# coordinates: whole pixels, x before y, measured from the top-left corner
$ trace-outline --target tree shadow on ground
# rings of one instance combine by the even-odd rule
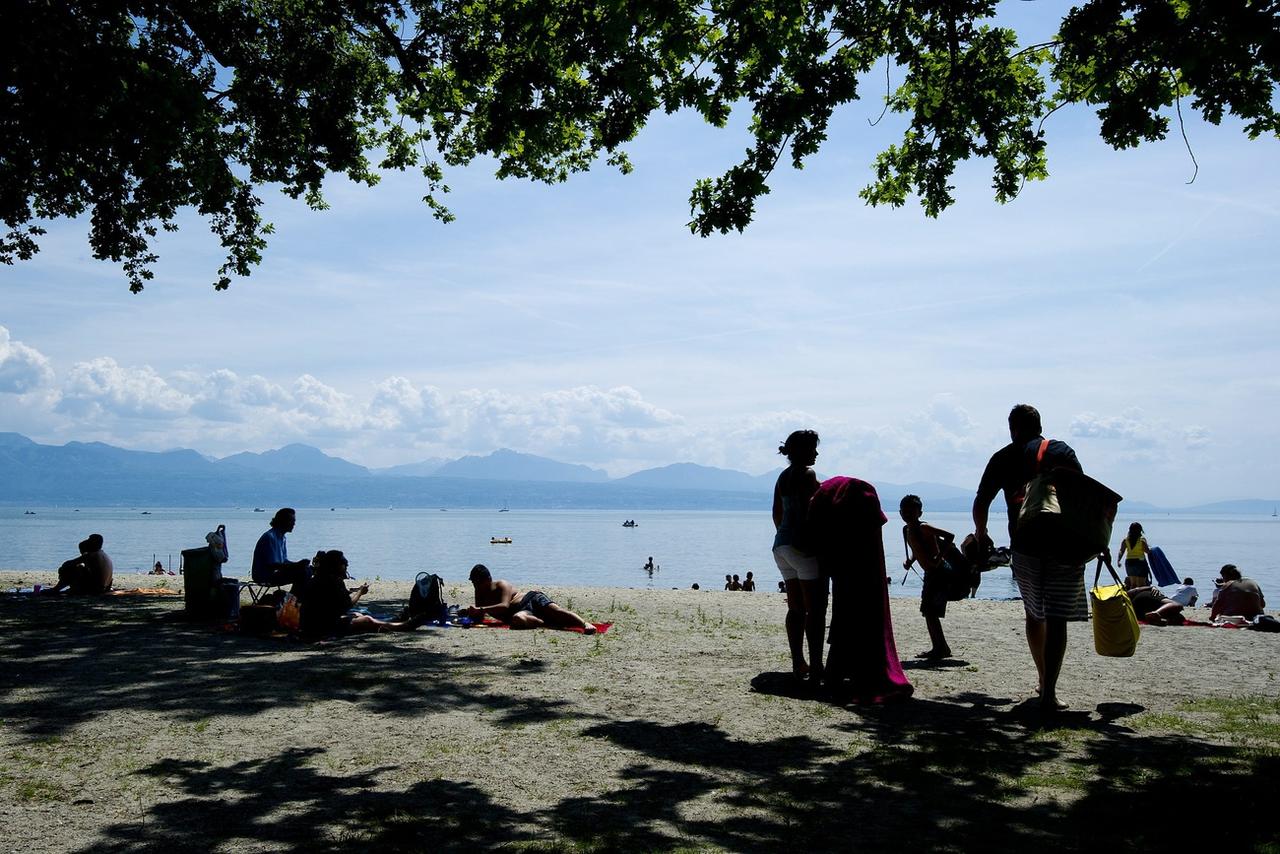
[[[172,601],[65,598],[46,600],[12,597],[0,602],[0,660],[19,663],[0,672],[0,717],[18,730],[32,736],[56,736],[90,719],[120,711],[158,712],[194,721],[220,715],[245,719],[261,712],[294,708],[321,700],[343,700],[382,715],[415,716],[457,709],[497,712],[499,722],[528,723],[551,720],[569,713],[568,701],[520,697],[468,687],[475,681],[458,678],[460,672],[481,669],[515,674],[546,667],[545,661],[509,661],[433,649],[432,642],[448,629],[425,629],[393,637],[374,635],[357,636],[330,643],[306,644],[286,638],[264,638],[222,632],[208,625],[171,620],[180,604]]]
[[[136,773],[162,780],[184,796],[158,804],[136,820],[113,824],[82,851],[138,852],[165,849],[192,850],[232,850],[245,846],[276,851],[337,851],[368,846],[377,851],[484,849],[531,838],[531,832],[522,828],[522,817],[505,808],[472,783],[443,780],[421,781],[399,792],[375,791],[385,767],[354,773],[330,774],[316,768],[325,751],[316,748],[288,751],[273,757],[217,767],[206,762],[162,760]]]

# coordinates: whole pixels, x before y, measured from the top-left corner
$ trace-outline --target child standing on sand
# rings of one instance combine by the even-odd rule
[[[953,569],[942,555],[939,541],[949,543],[954,541],[954,534],[931,526],[922,520],[923,502],[917,495],[907,495],[900,501],[900,515],[905,523],[903,532],[907,555],[903,565],[908,570],[913,562],[919,562],[924,572],[920,611],[924,617],[932,645],[930,649],[916,656],[933,661],[950,657],[951,651],[943,632],[941,620],[945,615],[948,598],[947,576]]]

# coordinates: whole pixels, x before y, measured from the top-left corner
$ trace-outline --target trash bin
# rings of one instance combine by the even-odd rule
[[[214,560],[210,548],[206,546],[200,548],[181,550],[184,572],[184,595],[185,609],[189,617],[196,619],[213,619],[226,611],[225,599],[221,589],[221,565]]]

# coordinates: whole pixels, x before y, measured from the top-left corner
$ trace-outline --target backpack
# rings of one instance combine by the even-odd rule
[[[443,578],[437,574],[422,572],[417,575],[411,590],[407,610],[409,616],[424,616],[429,620],[438,620],[444,617],[448,609],[443,597]]]
[[[1014,532],[1015,550],[1036,557],[1048,557],[1071,563],[1083,563],[1109,548],[1112,527],[1121,496],[1092,478],[1070,468],[1041,469],[1050,440],[1042,439],[1038,448],[1035,461],[1035,475],[1025,486]]]

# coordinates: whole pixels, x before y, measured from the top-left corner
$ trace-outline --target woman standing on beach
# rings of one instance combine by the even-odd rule
[[[789,459],[789,466],[780,473],[774,488],[772,515],[776,531],[772,553],[784,580],[788,606],[785,624],[794,675],[807,675],[815,682],[821,679],[827,595],[816,556],[806,549],[806,517],[810,500],[820,485],[811,467],[816,460],[819,435],[811,430],[799,430],[790,434],[778,451]],[[804,643],[807,636],[809,647],[809,663],[804,657]]]
[[[1143,526],[1137,522],[1133,522],[1129,527],[1127,535],[1117,553],[1117,562],[1123,560],[1127,578],[1133,579],[1133,584],[1138,587],[1149,586],[1151,582],[1151,574],[1147,559],[1149,552],[1148,544],[1143,534]]]

